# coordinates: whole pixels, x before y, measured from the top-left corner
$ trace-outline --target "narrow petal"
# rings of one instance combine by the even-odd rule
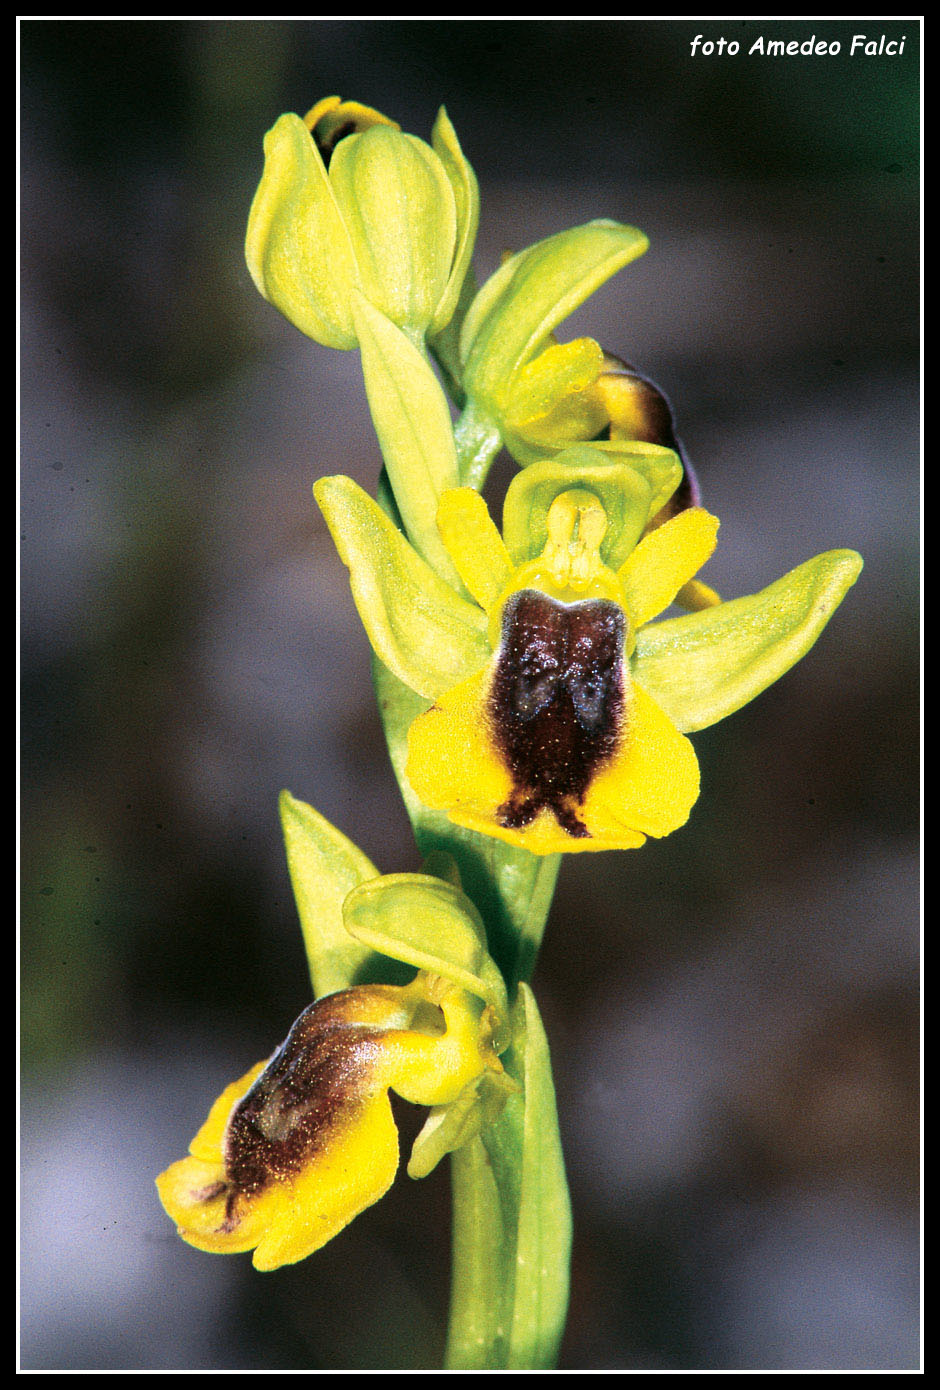
[[[809,560],[757,594],[741,598],[641,629],[631,667],[635,678],[681,730],[689,732],[709,726],[747,703],[785,672],[810,649],[862,569],[862,558],[854,551],[836,549]]]
[[[717,518],[700,508],[689,508],[644,536],[617,573],[625,589],[628,610],[636,629],[648,622],[669,606],[686,583],[692,579],[714,550],[719,523]]]
[[[442,539],[466,588],[488,614],[510,581],[513,566],[503,539],[491,517],[485,501],[476,489],[469,488],[449,489],[441,495],[436,522]]]
[[[708,585],[696,578],[683,585],[676,595],[674,602],[680,607],[689,611],[697,611],[718,605],[722,601],[720,595]]]

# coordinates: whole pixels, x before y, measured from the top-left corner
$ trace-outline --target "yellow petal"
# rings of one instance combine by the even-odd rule
[[[679,606],[690,611],[698,611],[721,604],[720,595],[708,585],[698,579],[693,579],[684,585],[676,595],[674,602]]]
[[[484,1071],[502,1072],[494,1050],[494,1010],[450,981],[420,973],[409,986],[361,986],[324,997],[304,1011],[275,1055],[222,1092],[193,1142],[192,1155],[172,1165],[156,1179],[160,1198],[185,1242],[211,1253],[236,1253],[254,1249],[254,1267],[265,1271],[303,1258],[323,1245],[389,1189],[398,1167],[398,1139],[387,1091],[392,1086],[411,1102],[429,1105],[449,1105]]]
[[[429,807],[445,810],[454,823],[542,855],[640,847],[647,836],[661,837],[684,824],[699,792],[698,763],[692,746],[642,688],[632,685],[627,692],[623,731],[613,756],[598,767],[576,812],[587,833],[580,836],[569,833],[550,808],[542,808],[531,822],[519,828],[503,825],[500,813],[511,797],[514,783],[494,741],[486,706],[493,670],[490,666],[442,697],[410,726],[407,776],[419,798]]]
[[[222,1137],[230,1114],[235,1105],[245,1094],[267,1065],[267,1059],[258,1063],[237,1081],[229,1085],[215,1101],[206,1120],[197,1133],[190,1146],[190,1154],[203,1160],[218,1161],[221,1154]]]
[[[628,610],[635,628],[645,624],[664,610],[713,553],[719,520],[701,508],[689,508],[645,536],[617,572],[625,591]]]
[[[267,1215],[264,1232],[253,1255],[254,1266],[263,1272],[304,1258],[328,1242],[362,1211],[380,1199],[392,1184],[398,1167],[398,1139],[388,1095],[384,1091],[367,1104],[355,1122],[344,1128],[293,1181],[282,1185]]]
[[[488,614],[508,583],[512,572],[512,563],[502,538],[481,495],[473,487],[447,489],[441,495],[437,516],[437,525],[443,542],[451,557],[464,584],[473,597]]]

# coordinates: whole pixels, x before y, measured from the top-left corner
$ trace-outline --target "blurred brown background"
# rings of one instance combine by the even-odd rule
[[[443,100],[481,180],[480,278],[509,250],[598,215],[636,223],[653,245],[570,322],[646,370],[667,392],[722,536],[705,577],[728,597],[755,590],[819,550],[851,545],[867,568],[811,656],[749,708],[696,738],[705,789],[686,829],[637,853],[575,856],[565,865],[535,983],[552,1042],[576,1222],[571,1316],[561,1364],[564,1369],[912,1368],[918,1359],[918,28],[915,22],[26,22],[22,24],[22,1358],[26,1369],[428,1368],[439,1364],[448,1293],[448,1188],[443,1170],[418,1186],[402,1175],[389,1196],[311,1260],[267,1276],[183,1246],[159,1207],[151,1179],[184,1149],[220,1088],[272,1048],[310,997],[275,813],[280,787],[313,802],[388,872],[418,867],[374,715],[365,638],[310,488],[317,475],[343,471],[373,489],[379,464],[354,357],[309,344],[256,295],[240,249],[268,126],[333,91],[374,104],[425,138]],[[755,37],[802,38],[840,39],[840,57],[748,58]],[[900,58],[848,56],[857,31],[907,38]],[[694,33],[739,40],[739,57],[690,57]]]

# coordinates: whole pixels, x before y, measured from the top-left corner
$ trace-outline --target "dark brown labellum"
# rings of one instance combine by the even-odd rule
[[[281,1180],[299,1171],[325,1143],[339,1122],[350,1119],[365,1099],[364,1081],[381,1035],[351,1024],[345,1016],[346,991],[316,1001],[298,1017],[286,1039],[253,1085],[232,1111],[224,1142],[230,1213],[237,1196],[257,1193],[272,1181]]]
[[[499,824],[516,830],[530,824],[543,808],[551,809],[559,824],[573,837],[584,838],[589,834],[579,813],[594,777],[613,755],[622,733],[624,705],[623,658],[625,619],[619,605],[607,600],[588,600],[569,605],[560,603],[537,591],[524,589],[507,601],[502,618],[502,638],[487,706],[494,740],[513,781],[512,795],[498,810]]]

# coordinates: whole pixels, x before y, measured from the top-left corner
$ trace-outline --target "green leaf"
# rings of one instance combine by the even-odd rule
[[[313,489],[342,559],[349,569],[352,593],[370,641],[383,663],[403,682],[426,699],[434,699],[483,666],[491,655],[486,635],[486,616],[479,607],[466,601],[421,558],[374,501],[350,479],[341,475],[319,479]]]
[[[367,968],[374,960],[374,952],[350,936],[343,923],[342,902],[353,888],[378,876],[378,871],[362,851],[312,807],[285,790],[280,793],[279,808],[291,880],[299,914],[315,997],[329,994],[361,981]]]
[[[750,701],[807,653],[861,571],[863,559],[853,550],[834,550],[805,562],[759,593],[639,629],[631,673],[683,733],[707,727]]]
[[[450,1335],[446,1364],[449,1369],[549,1369],[555,1366],[567,1310],[571,1232],[571,1215],[560,1142],[547,1041],[531,991],[522,984],[513,1012],[513,1047],[504,1061],[521,1090],[510,1096],[499,1118],[453,1155],[454,1191],[454,1275]]]
[[[465,361],[464,383],[468,395],[504,405],[514,373],[542,347],[553,330],[612,275],[647,249],[648,239],[637,229],[608,220],[598,220],[542,240],[509,260],[482,288],[466,316],[461,339],[461,353]]]
[[[520,565],[541,553],[547,538],[547,516],[552,503],[559,494],[574,488],[586,489],[596,495],[607,515],[608,525],[601,546],[601,556],[607,565],[615,569],[625,560],[640,538],[649,513],[652,490],[649,482],[640,472],[627,464],[609,460],[592,445],[570,446],[552,459],[536,463],[522,470],[513,478],[505,498],[503,520],[504,541],[514,563]]]
[[[445,489],[458,485],[458,470],[452,423],[446,398],[426,357],[400,329],[354,290],[351,296],[353,316],[361,350],[364,380],[371,414],[399,511],[411,542],[440,576],[460,585],[436,528],[437,500]]]
[[[473,903],[457,887],[434,877],[417,874],[395,874],[373,879],[353,890],[344,901],[343,915],[346,928],[357,940],[390,957],[452,981],[492,1006],[505,1027],[509,1017],[504,980],[487,952],[485,928]]]
[[[521,984],[514,1012],[514,1051],[522,1057],[524,1100],[521,1130],[521,1178],[516,1246],[516,1269],[508,1367],[554,1366],[565,1325],[568,1299],[572,1221],[559,1130],[547,1038],[530,988]]]

